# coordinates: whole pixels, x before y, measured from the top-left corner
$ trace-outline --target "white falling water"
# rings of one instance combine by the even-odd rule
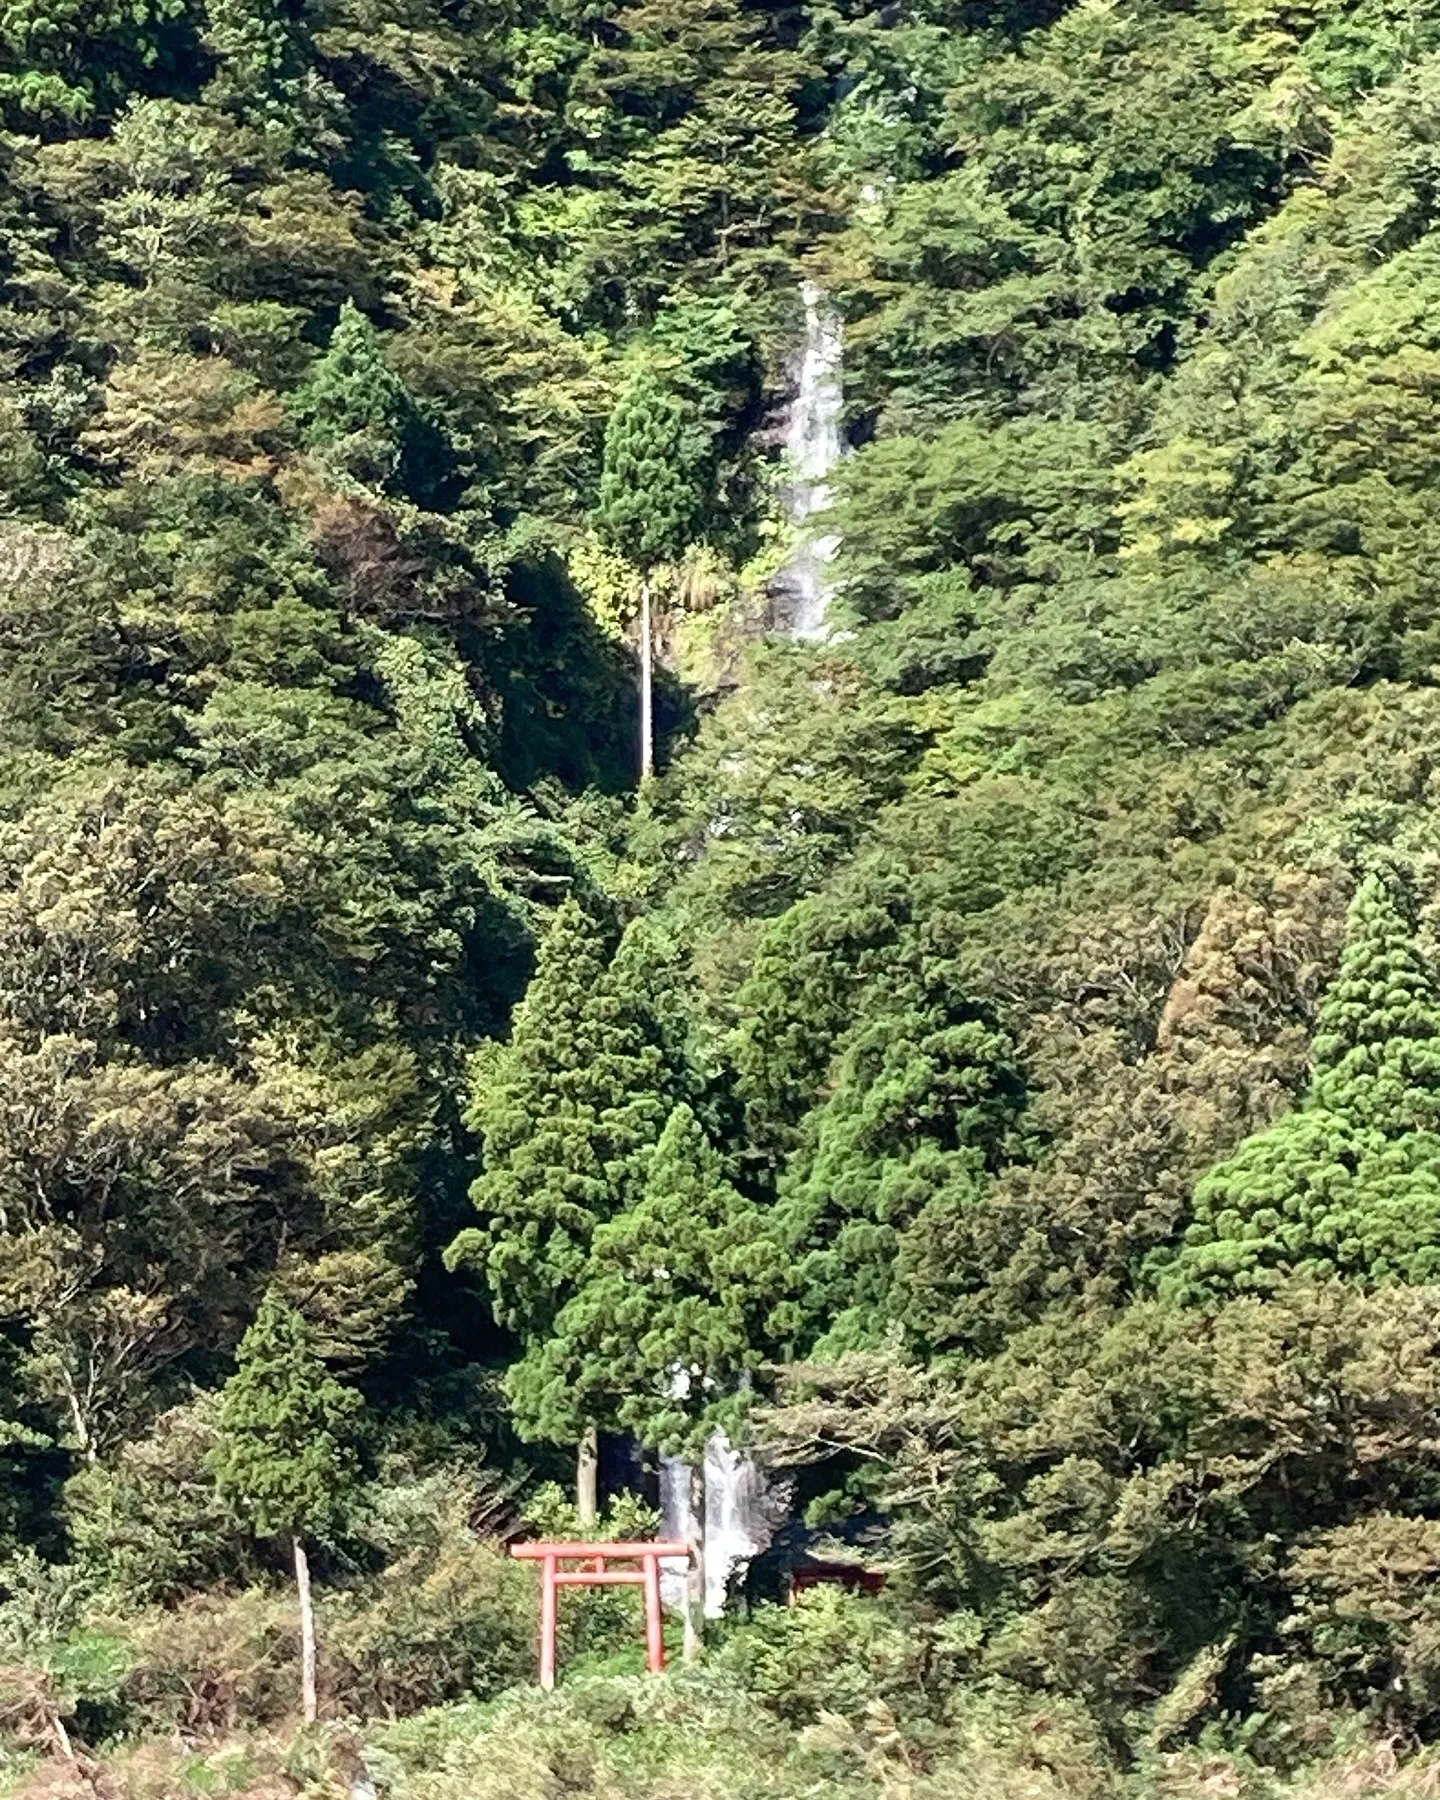
[[[804,339],[791,364],[793,388],[783,433],[788,479],[785,490],[786,510],[794,532],[794,548],[771,584],[778,622],[796,639],[819,640],[827,636],[827,610],[835,584],[832,566],[839,544],[838,534],[816,532],[815,520],[833,501],[829,478],[842,456],[843,373],[843,339],[841,319],[816,283],[807,279],[802,288],[805,323]]]
[[[689,1493],[690,1465],[684,1458],[662,1454],[659,1461],[659,1504],[661,1516],[659,1537],[674,1542],[684,1542],[689,1538],[691,1522]],[[666,1559],[660,1564],[662,1601],[669,1610],[677,1612],[684,1606],[685,1572],[683,1564]]]
[[[705,1455],[705,1532],[706,1618],[720,1618],[733,1582],[743,1576],[751,1560],[769,1547],[779,1513],[783,1512],[784,1496],[775,1492],[749,1456],[732,1446],[725,1434],[717,1430],[707,1441]],[[689,1535],[691,1523],[689,1497],[690,1465],[679,1457],[660,1458],[661,1536],[682,1541]],[[685,1574],[682,1563],[662,1563],[662,1596],[667,1606],[678,1611],[684,1602]]]

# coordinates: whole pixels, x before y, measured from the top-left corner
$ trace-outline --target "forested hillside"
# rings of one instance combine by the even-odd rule
[[[1424,0],[157,0],[9,0],[0,22],[0,1789],[35,1800],[391,1795],[396,1800],[1049,1800],[1434,1792],[1440,1673],[1440,8]],[[719,1427],[770,1470],[792,1513],[775,1554],[680,1673],[647,1681],[628,1595],[566,1596],[559,1694],[531,1693],[537,1596],[503,1545],[520,1532],[650,1533],[653,1494],[622,1491],[619,1449],[694,1458]],[[843,323],[845,454],[824,526],[841,535],[825,633],[798,640],[770,598],[792,548],[784,433],[806,281]],[[883,1591],[771,1603],[797,1544],[884,1573]],[[313,1577],[318,1657],[310,1691],[295,1596]]]

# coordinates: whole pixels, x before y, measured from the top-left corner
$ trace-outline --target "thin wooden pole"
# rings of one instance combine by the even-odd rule
[[[539,1679],[541,1688],[548,1690],[554,1688],[556,1665],[557,1589],[556,1579],[558,1560],[554,1555],[547,1555],[543,1563],[541,1611],[541,1634]]]
[[[301,1623],[301,1642],[302,1710],[305,1723],[314,1723],[318,1714],[316,1683],[316,1656],[313,1605],[308,1557],[301,1537],[297,1533],[292,1540],[294,1565]]]
[[[651,1674],[662,1673],[664,1668],[664,1652],[659,1565],[659,1558],[654,1555],[647,1555],[642,1559],[643,1565],[646,1625],[647,1667]]]
[[[706,1595],[705,1547],[706,1529],[705,1452],[701,1449],[698,1460],[690,1465],[688,1518],[686,1535],[689,1557],[686,1581],[683,1659],[688,1663],[697,1661],[702,1653]]]
[[[640,774],[642,782],[649,780],[654,773],[653,712],[653,642],[650,576],[648,572],[642,577],[641,596],[642,601],[641,622],[641,663]]]
[[[578,1523],[582,1529],[594,1530],[598,1517],[598,1464],[599,1458],[598,1429],[592,1423],[584,1428],[577,1451],[576,1503]]]

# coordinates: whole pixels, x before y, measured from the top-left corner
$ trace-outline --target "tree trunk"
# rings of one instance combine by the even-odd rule
[[[88,1465],[97,1462],[97,1449],[79,1400],[79,1396],[72,1377],[66,1372],[64,1379],[66,1396],[72,1418],[78,1446]]]
[[[52,1733],[58,1755],[64,1759],[72,1762],[76,1760],[72,1743],[64,1723],[58,1711],[52,1713],[51,1722]]]
[[[685,1662],[692,1663],[699,1659],[703,1646],[706,1587],[705,1564],[706,1512],[705,1481],[705,1456],[702,1448],[697,1462],[691,1464],[690,1471],[687,1541],[690,1552],[686,1583],[683,1654]]]
[[[648,573],[642,579],[641,596],[640,778],[642,782],[650,780],[654,772],[653,688],[653,639],[650,577]]]
[[[294,1563],[301,1622],[301,1663],[303,1716],[306,1723],[312,1723],[317,1719],[316,1674],[316,1655],[313,1608],[308,1557],[302,1540],[297,1534],[293,1539]]]
[[[592,1424],[586,1426],[578,1446],[576,1478],[576,1503],[578,1522],[582,1532],[594,1528],[598,1520],[598,1428]]]

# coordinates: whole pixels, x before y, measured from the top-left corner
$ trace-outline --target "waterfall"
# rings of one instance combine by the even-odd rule
[[[744,1574],[751,1560],[768,1548],[787,1497],[774,1491],[748,1454],[733,1447],[724,1433],[716,1430],[707,1441],[704,1462],[706,1522],[705,1531],[706,1618],[720,1618],[732,1583]],[[672,1539],[686,1539],[691,1523],[689,1501],[690,1466],[684,1459],[666,1456],[660,1459],[661,1536]],[[683,1602],[685,1577],[682,1565],[666,1563],[662,1565],[662,1593],[667,1607],[678,1611]]]
[[[690,1466],[684,1458],[662,1454],[659,1464],[659,1504],[661,1516],[659,1536],[663,1539],[678,1543],[689,1539],[691,1522],[689,1496]],[[677,1612],[683,1608],[685,1593],[685,1573],[681,1564],[667,1560],[660,1563],[662,1599],[668,1611]]]
[[[807,279],[802,287],[805,325],[803,342],[790,362],[792,389],[783,435],[788,477],[784,491],[787,515],[794,533],[794,548],[770,584],[776,623],[796,639],[819,640],[827,636],[826,615],[835,580],[831,568],[840,540],[835,533],[815,534],[812,520],[829,506],[833,496],[828,481],[842,454],[843,344],[841,320],[816,283]]]
[[[714,1433],[707,1444],[705,1462],[706,1520],[706,1617],[720,1617],[733,1580],[743,1577],[751,1560],[769,1546],[774,1528],[766,1482],[751,1457],[733,1447],[723,1432]]]

